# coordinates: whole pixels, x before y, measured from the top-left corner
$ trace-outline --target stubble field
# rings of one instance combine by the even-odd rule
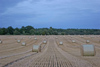
[[[0,67],[100,67],[100,35],[52,35],[44,36],[40,35],[36,36],[36,35],[31,36],[27,35],[28,36],[20,35],[0,35],[0,38],[2,42],[0,45]],[[93,44],[95,46],[96,54],[95,56],[82,56],[81,53],[81,45],[83,45],[84,44]],[[41,45],[41,52],[32,52],[32,46],[35,45]],[[22,42],[25,42],[26,44],[26,46],[22,46]],[[59,42],[63,42],[63,45],[59,45]],[[87,40],[91,41],[88,43],[86,43],[86,39]],[[17,40],[21,40],[20,44],[19,42],[18,44]],[[46,45],[45,43],[44,45],[43,41],[47,41]],[[73,39],[76,42],[72,42]],[[37,40],[33,39],[36,38],[37,38]]]

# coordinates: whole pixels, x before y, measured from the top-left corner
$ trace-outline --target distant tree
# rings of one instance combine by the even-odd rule
[[[0,35],[4,35],[3,32],[3,31],[0,27]]]
[[[13,30],[12,26],[9,26],[7,29],[9,34],[13,35],[13,34],[14,28]]]
[[[61,35],[65,35],[65,33],[63,32],[61,32]]]
[[[42,35],[46,35],[44,30],[42,33]]]
[[[26,34],[24,30],[23,30],[22,34],[25,35]]]
[[[23,25],[20,30],[19,29],[20,33],[24,35],[26,30],[26,29]]]
[[[6,28],[2,28],[3,33],[2,31],[3,35],[7,34],[7,29]]]
[[[14,35],[20,35],[20,32],[16,30],[14,31]]]
[[[58,35],[58,32],[56,31],[53,32],[54,35]]]
[[[27,27],[22,26],[21,28],[15,28],[15,29],[10,26],[7,28],[0,28],[0,35],[14,35],[12,34],[17,35],[100,35],[100,29],[56,29],[51,27],[49,28],[37,28],[35,29],[34,27],[30,26],[25,26]]]
[[[26,26],[26,33],[30,33],[30,30],[35,28],[31,27],[33,26]]]
[[[19,31],[21,30],[18,28],[13,29]]]
[[[12,35],[9,33],[5,34],[8,35]]]
[[[34,35],[35,34],[35,30],[33,29],[32,29],[29,31],[30,35]]]
[[[53,34],[53,30],[51,29],[49,29],[49,34],[52,35]]]
[[[53,29],[51,26],[50,29]]]

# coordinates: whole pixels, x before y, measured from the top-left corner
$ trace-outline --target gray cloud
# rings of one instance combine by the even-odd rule
[[[14,6],[18,3],[23,1],[25,0],[0,0],[0,13],[2,13],[7,10],[7,8]]]
[[[79,22],[85,22],[91,25],[93,25],[94,22],[92,22],[93,18],[96,18],[95,19],[95,21],[99,20],[99,19],[95,17],[100,17],[100,11],[99,6],[100,8],[100,1],[98,0],[94,0],[96,1],[92,0],[91,1],[89,0],[73,0],[75,1],[71,0],[24,0],[20,1],[18,0],[18,2],[16,2],[16,4],[11,1],[14,5],[6,8],[8,10],[4,10],[6,11],[0,13],[0,17],[3,17],[1,18],[4,19],[8,20],[10,19],[9,23],[12,20],[17,26],[17,23],[21,23],[32,24],[36,25],[36,26],[40,24],[41,25],[49,24],[50,25],[55,24],[55,25],[59,23],[61,26],[62,22],[63,24],[67,24],[73,26],[76,24],[80,24],[81,27],[81,23]],[[99,24],[98,23],[99,21],[95,23]],[[8,16],[9,18],[9,19],[7,18]],[[2,21],[3,23],[4,21],[2,20]],[[1,9],[0,11],[2,11]],[[84,23],[83,25],[85,25]],[[90,19],[87,19],[88,18]],[[92,23],[89,23],[90,22]]]

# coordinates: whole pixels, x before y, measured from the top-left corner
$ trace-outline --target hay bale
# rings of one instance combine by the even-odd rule
[[[73,40],[71,41],[74,43],[77,41]]]
[[[0,41],[0,45],[2,43],[1,39]]]
[[[48,41],[43,41],[44,44],[48,43],[46,42]]]
[[[63,45],[63,42],[59,42],[59,45]]]
[[[37,40],[37,38],[34,38],[34,40]]]
[[[26,46],[26,43],[24,42],[22,42],[22,46]]]
[[[89,43],[91,41],[87,40],[86,39],[86,43]]]
[[[36,53],[41,52],[41,46],[39,45],[33,45],[32,50],[32,52],[38,52]]]
[[[20,41],[22,40],[17,40],[18,43],[22,42]]]
[[[84,56],[95,56],[96,53],[94,45],[81,45],[81,55]]]

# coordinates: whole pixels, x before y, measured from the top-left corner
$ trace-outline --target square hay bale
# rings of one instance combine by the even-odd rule
[[[48,41],[43,41],[44,44],[48,43],[46,42]]]
[[[24,42],[22,42],[22,46],[26,46],[26,43]]]
[[[22,40],[17,40],[18,43],[22,42],[20,41]]]
[[[33,45],[32,50],[32,52],[38,52],[36,53],[41,52],[41,46],[39,45]]]
[[[0,45],[2,43],[1,39],[0,41]]]
[[[85,44],[87,45],[81,45],[81,55],[84,56],[95,56],[96,54],[95,48],[94,45],[89,45]]]
[[[71,41],[74,43],[77,41],[73,40]]]
[[[59,42],[59,45],[63,45],[63,42]]]

